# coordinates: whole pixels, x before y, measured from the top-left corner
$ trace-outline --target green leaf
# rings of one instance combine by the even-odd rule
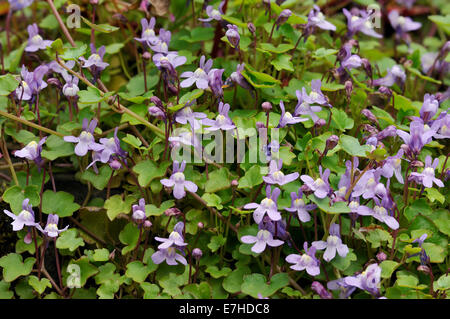
[[[166,174],[167,168],[170,164],[167,160],[159,165],[153,161],[149,160],[145,160],[138,163],[133,167],[133,171],[138,175],[138,181],[140,185],[144,187],[148,187],[153,179],[160,178]]]
[[[38,277],[34,276],[29,276],[28,283],[28,284],[36,290],[39,294],[40,295],[44,292],[46,288],[51,288],[52,286],[50,282],[47,278],[41,278],[39,281]]]
[[[445,291],[450,289],[450,275],[446,274],[444,274],[436,281],[434,283],[434,285],[433,285],[436,289]],[[1,297],[1,291],[0,293],[0,299]],[[0,284],[1,286],[1,281]]]
[[[334,109],[331,109],[332,115],[331,127],[338,129],[338,130],[343,131],[353,128],[354,122],[354,120],[348,117],[346,111],[335,108],[332,108]]]
[[[27,257],[23,262],[22,256],[18,254],[14,253],[9,253],[9,254],[0,258],[0,265],[3,269],[3,280],[6,282],[11,282],[21,276],[25,276],[31,273],[31,271],[36,260],[34,257]]]
[[[122,139],[122,141],[123,141],[137,149],[139,149],[140,148],[142,144],[141,140],[134,136],[135,135],[127,134],[125,138]]]
[[[140,261],[134,261],[132,262],[127,264],[127,269],[125,275],[130,278],[134,281],[140,283],[144,282],[147,277],[151,272],[155,270],[146,265],[145,265]]]
[[[205,271],[210,274],[213,278],[227,277],[231,272],[231,269],[228,267],[223,267],[223,268],[219,270],[220,269],[216,266],[208,266]]]
[[[82,19],[90,28],[102,33],[110,33],[120,29],[119,28],[106,24],[99,24],[99,25],[91,23],[90,21],[82,16],[81,17]]]
[[[344,202],[335,202],[333,206],[330,206],[330,201],[328,197],[321,199],[317,198],[314,194],[308,195],[308,199],[314,203],[318,206],[318,208],[327,213],[331,214],[348,213],[351,211],[347,204]]]
[[[261,274],[258,273],[244,276],[244,281],[241,287],[241,291],[253,297],[254,298],[258,298],[258,294],[260,294],[264,297],[268,297],[272,295],[282,288],[289,284],[289,278],[287,273],[278,273],[271,277],[270,284],[266,283],[266,278]]]
[[[261,43],[259,49],[263,51],[272,52],[272,53],[281,54],[289,51],[294,48],[294,45],[285,43],[279,44],[276,48],[273,44],[269,43]]]
[[[74,228],[72,228],[65,231],[57,238],[56,243],[56,247],[60,249],[68,249],[72,252],[76,250],[78,247],[86,245],[81,237],[77,237],[78,235],[78,230]]]
[[[368,231],[368,235],[366,236],[366,240],[368,241],[372,244],[372,248],[377,248],[381,246],[383,242],[385,242],[392,243],[393,239],[391,235],[387,231],[377,228],[376,229],[372,229]]]
[[[450,34],[450,14],[445,15],[447,16],[434,15],[428,16],[428,20],[429,19],[432,21],[440,28],[445,32],[448,34]]]
[[[386,260],[382,262],[381,262],[379,266],[380,266],[382,270],[381,275],[382,278],[390,278],[395,269],[398,267],[399,263],[395,261],[390,260]]]
[[[148,205],[146,205],[146,215],[147,217],[152,216],[160,216],[168,209],[174,206],[174,200],[169,200],[164,202],[163,202],[159,208],[152,204]]]
[[[226,243],[226,237],[224,237],[221,235],[218,235],[211,237],[210,242],[207,246],[213,253],[215,252]]]
[[[116,194],[112,196],[104,202],[104,207],[107,211],[107,215],[108,217],[111,221],[115,219],[120,213],[127,214],[130,212],[132,204],[136,201],[135,197],[131,196],[130,195],[125,198],[125,201],[123,201],[121,195]]]
[[[224,207],[221,204],[222,200],[218,195],[210,193],[204,193],[201,198],[206,201],[208,207],[215,207],[220,210],[221,209]]]
[[[280,81],[267,74],[253,70],[246,63],[245,68],[245,70],[243,70],[242,74],[247,81],[249,81],[250,84],[256,88],[267,88],[275,86],[275,85],[280,83]]]
[[[5,75],[1,75],[0,78],[0,95],[3,96],[7,96],[17,88],[19,84],[19,81],[11,74],[7,74]]]
[[[343,150],[351,156],[366,157],[366,151],[370,151],[371,149],[369,145],[365,145],[361,146],[359,143],[358,139],[354,138],[354,137],[342,134],[339,139],[339,144]]]
[[[33,206],[38,206],[40,202],[39,192],[37,186],[33,185],[29,185],[23,189],[18,186],[13,186],[7,189],[6,190],[3,195],[3,201],[9,204],[13,213],[17,215],[22,211],[22,204],[24,199],[26,198],[30,199],[30,204]]]
[[[106,54],[114,54],[119,52],[121,48],[123,48],[125,44],[123,43],[113,43],[106,46],[105,49]]]
[[[426,201],[426,200],[422,198],[417,200],[408,206],[405,211],[404,216],[410,221],[414,219],[419,213],[423,215],[430,215],[432,211],[429,205]]]
[[[196,27],[190,31],[190,37],[186,36],[181,37],[180,39],[186,41],[190,43],[201,42],[212,40],[214,37],[214,28],[210,27]]]
[[[413,110],[415,115],[418,115],[420,110],[413,106],[413,105],[410,99],[407,98],[394,92],[393,91],[394,99],[394,108],[398,110],[402,110],[406,112]]]
[[[321,59],[329,56],[334,55],[338,52],[338,50],[332,49],[327,49],[322,47],[313,52],[313,58],[316,59]]]
[[[442,204],[444,204],[445,200],[445,196],[440,193],[436,188],[426,188],[427,196],[427,197],[432,203],[436,200],[440,202]]]
[[[84,256],[83,256],[77,260],[71,260],[68,265],[74,264],[78,266],[80,271],[79,273],[80,277],[80,286],[83,287],[86,283],[88,278],[89,278],[95,275],[99,272],[98,268],[93,265],[89,263],[89,261],[88,257]]]
[[[10,286],[10,283],[3,280],[1,280],[0,283],[0,299],[12,299],[15,293],[9,290]]]
[[[108,92],[102,95],[99,89],[88,86],[87,90],[80,90],[78,93],[79,98],[79,103],[84,104],[94,104],[99,103],[105,100],[114,94],[116,92]]]
[[[236,293],[240,291],[244,276],[250,274],[251,272],[250,268],[249,268],[245,266],[244,267],[240,267],[236,269],[229,275],[225,278],[222,284],[223,287],[227,292],[232,293]]]
[[[27,45],[28,41],[23,41],[20,47],[10,52],[4,57],[4,61],[5,69],[9,71],[10,72],[16,72],[16,70],[21,60],[24,50]]]
[[[345,271],[346,269],[350,267],[351,264],[357,260],[357,256],[353,253],[353,249],[348,249],[350,250],[348,254],[344,258],[336,254],[335,258],[331,261],[331,264],[336,268],[341,271]]]
[[[99,169],[99,173],[97,174],[92,170],[88,170],[84,171],[81,175],[81,180],[85,180],[86,181],[91,182],[94,187],[99,190],[103,190],[107,185],[109,180],[110,180],[112,172],[113,172],[109,165],[104,165]]]
[[[87,45],[86,44],[82,44],[81,46],[73,48],[67,48],[65,51],[60,57],[61,58],[65,60],[77,60],[86,53],[87,49]]]
[[[119,235],[119,239],[123,244],[128,245],[122,249],[122,255],[124,255],[128,253],[129,252],[134,250],[138,242],[139,234],[139,230],[134,224],[130,223],[128,223],[120,233]]]
[[[223,167],[221,169],[215,170],[210,173],[209,174],[209,178],[205,184],[205,192],[211,193],[215,193],[221,190],[227,189],[227,188],[231,187],[231,183],[230,174],[227,168]]]
[[[80,205],[74,202],[74,196],[66,192],[60,191],[56,193],[50,190],[44,192],[42,200],[42,211],[47,214],[56,214],[60,217],[65,217],[72,216],[72,214],[80,208]]]
[[[108,249],[104,248],[100,248],[102,249],[95,249],[92,257],[94,261],[101,262],[108,261],[110,253]]]
[[[244,176],[240,178],[238,185],[238,188],[252,188],[262,183],[263,181],[259,166],[255,165],[248,170],[246,172]]]
[[[444,249],[444,247],[442,247],[436,244],[432,243],[423,243],[423,248],[429,257],[431,263],[439,263],[437,264],[443,263],[448,253],[448,249]]]
[[[149,283],[150,282],[144,282],[140,284],[140,287],[144,290],[144,294],[143,299],[155,299],[159,295],[160,289],[158,285]]]
[[[183,288],[183,292],[191,294],[194,298],[199,299],[211,299],[212,289],[209,283],[205,282],[201,282],[200,284],[192,284],[188,285]]]
[[[62,157],[66,157],[74,154],[74,144],[66,142],[59,136],[52,135],[47,138],[45,145],[47,148],[42,151],[41,156],[49,160],[53,161],[58,158]]]
[[[271,63],[278,71],[283,70],[291,71],[292,72],[294,71],[294,67],[292,62],[291,61],[291,56],[286,54],[280,54],[282,55],[278,55],[276,59],[271,61]]]

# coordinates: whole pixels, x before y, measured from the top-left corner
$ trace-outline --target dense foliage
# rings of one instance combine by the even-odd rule
[[[444,0],[329,1],[265,0],[183,1],[11,0],[2,7],[0,98],[0,167],[2,210],[0,214],[0,298],[248,298],[447,298],[450,286],[448,246],[449,224],[449,186],[450,84],[450,4]]]

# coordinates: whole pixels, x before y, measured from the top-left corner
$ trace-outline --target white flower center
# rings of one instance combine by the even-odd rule
[[[352,210],[356,210],[359,206],[359,203],[356,201],[351,201],[348,206],[350,206],[348,207]]]
[[[426,167],[423,172],[426,175],[434,175],[435,171],[432,167]]]
[[[318,98],[319,96],[319,95],[316,91],[312,91],[309,95],[310,98],[314,100]]]
[[[52,224],[48,224],[46,227],[46,230],[49,232],[57,232],[58,230],[58,228],[56,224],[54,223],[50,223]]]
[[[401,159],[399,158],[397,159],[396,160],[395,158],[394,165],[397,169],[401,164]]]
[[[90,57],[90,59],[91,59],[96,62],[101,62],[102,59],[101,58],[98,54],[94,53],[96,54],[92,54]]]
[[[155,36],[155,33],[153,29],[148,28],[144,31],[144,35],[147,37],[151,37]]]
[[[32,37],[31,40],[32,44],[38,44],[42,42],[43,38],[39,35],[36,35]]]
[[[336,246],[338,241],[339,237],[332,235],[328,237],[327,240],[327,244],[332,246]]]
[[[369,178],[369,180],[367,182],[367,186],[369,186],[369,187],[375,184],[376,183],[374,178]]]
[[[87,143],[93,140],[93,136],[90,132],[84,131],[82,131],[79,138],[80,138],[80,141],[84,143]]]
[[[284,173],[280,171],[277,171],[272,174],[274,179],[277,181],[282,181],[284,177]]]
[[[400,16],[397,21],[399,25],[403,26],[405,24],[406,20],[403,16]]]
[[[226,118],[224,115],[220,114],[216,117],[217,124],[218,123],[220,125],[221,125],[225,124]]]
[[[375,206],[374,208],[374,212],[379,215],[387,215],[387,211],[384,207],[380,206]]]
[[[298,208],[306,206],[305,205],[305,201],[304,203],[303,199],[297,198],[299,199],[295,199],[294,203],[294,207]]]
[[[265,230],[260,230],[257,235],[258,240],[261,241],[266,241],[270,238],[270,234],[271,235],[269,231]]]
[[[213,9],[211,12],[211,16],[220,16],[221,15],[219,11],[217,9]]]
[[[324,179],[319,178],[317,179],[316,179],[314,183],[315,183],[315,186],[319,187],[325,184],[326,183],[322,180]]]
[[[292,119],[293,117],[291,113],[290,112],[286,112],[284,116],[285,116],[286,119]]]
[[[206,75],[205,71],[201,68],[197,68],[195,72],[194,73],[195,76],[198,77]]]
[[[181,183],[185,181],[185,175],[181,172],[176,172],[173,176],[176,183]]]

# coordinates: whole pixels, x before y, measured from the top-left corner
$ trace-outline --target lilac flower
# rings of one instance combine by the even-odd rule
[[[169,187],[173,187],[173,194],[176,199],[181,199],[186,195],[185,188],[190,192],[195,193],[198,189],[197,185],[190,181],[185,180],[185,176],[183,172],[186,166],[186,162],[182,160],[181,166],[178,161],[173,161],[173,170],[172,174],[169,179],[163,179],[160,181],[164,186]]]
[[[280,14],[277,19],[276,18],[275,24],[277,27],[276,29],[278,30],[280,26],[286,22],[292,14],[292,11],[288,9],[283,9]]]
[[[185,56],[179,56],[177,52],[170,52],[166,54],[160,53],[155,54],[152,58],[154,63],[157,68],[161,70],[161,69],[168,68],[174,69],[184,64],[187,60]]]
[[[181,248],[188,245],[186,242],[185,244],[182,234],[175,230],[170,233],[169,238],[167,238],[155,237],[155,241],[156,240],[163,243],[158,246],[158,249],[167,249],[170,247]]]
[[[161,53],[166,54],[169,52],[168,49],[170,43],[171,37],[171,32],[167,30],[163,29],[160,29],[159,34],[158,40],[155,45],[151,45],[150,48],[156,53]]]
[[[316,276],[320,274],[320,264],[319,260],[315,256],[316,248],[312,246],[308,250],[308,243],[305,241],[304,246],[305,253],[303,255],[295,254],[291,254],[286,257],[286,261],[293,264],[289,268],[299,271],[306,270],[308,274],[312,276]]]
[[[58,228],[59,216],[55,214],[49,214],[47,219],[47,223],[44,229],[38,224],[36,224],[36,228],[44,234],[49,237],[55,238],[59,236],[60,233],[65,231],[67,230],[69,226],[67,226],[64,228],[60,230]]]
[[[104,146],[100,144],[96,143],[93,135],[95,128],[97,125],[97,119],[94,118],[88,125],[88,118],[83,119],[82,131],[78,137],[72,136],[64,136],[64,141],[78,144],[75,147],[75,154],[79,156],[83,156],[87,154],[88,150],[92,150],[98,152],[103,150]]]
[[[427,156],[425,160],[425,166],[422,172],[423,173],[412,172],[410,176],[410,179],[415,181],[418,183],[422,184],[424,187],[429,188],[433,187],[433,182],[439,187],[444,187],[444,185],[441,180],[435,177],[435,170],[439,162],[439,158],[435,158],[433,162],[431,156]]]
[[[223,10],[223,6],[225,3],[225,1],[222,1],[219,6],[218,10],[214,9],[215,8],[211,5],[208,5],[206,8],[206,14],[209,16],[206,19],[200,18],[197,20],[204,22],[209,22],[213,20],[220,21],[222,20]]]
[[[273,239],[273,236],[269,231],[262,229],[258,231],[257,236],[253,236],[249,235],[241,237],[241,241],[244,243],[249,244],[254,244],[251,249],[254,252],[259,254],[265,250],[267,245],[271,247],[277,247],[285,243],[281,240]]]
[[[439,107],[439,102],[435,97],[434,95],[430,95],[428,93],[424,95],[424,101],[420,110],[420,117],[423,121],[424,123],[428,123],[433,117],[436,113]]]
[[[89,68],[94,69],[97,71],[101,71],[105,69],[109,64],[105,62],[103,62],[103,58],[106,51],[106,50],[105,46],[101,46],[97,51],[93,43],[91,43],[90,46],[91,50],[91,54],[87,60],[83,57],[79,58],[84,62],[83,67],[85,68]]]
[[[355,186],[351,196],[357,197],[362,195],[364,199],[368,199],[373,198],[376,196],[384,196],[386,193],[386,187],[380,181],[381,173],[381,169],[373,170],[373,169],[366,172],[359,180]]]
[[[359,56],[355,54],[351,55],[351,46],[349,45],[344,45],[343,48],[344,55],[341,61],[341,67],[346,69],[349,70],[353,68],[357,68],[361,66],[362,64],[362,60]]]
[[[29,199],[25,198],[22,203],[22,211],[18,214],[20,215],[16,215],[7,210],[4,210],[4,213],[13,219],[13,221],[11,224],[13,227],[13,231],[17,231],[22,230],[24,226],[36,226],[35,218],[34,213],[32,209],[32,205],[29,204]]]
[[[101,151],[100,161],[103,163],[107,163],[113,155],[117,155],[123,158],[127,158],[127,153],[122,149],[120,145],[120,141],[117,135],[118,129],[118,127],[116,127],[114,133],[114,137],[108,138],[102,138],[98,141],[104,146],[102,150]]]
[[[160,264],[165,261],[169,265],[178,265],[177,261],[184,265],[187,265],[187,262],[185,258],[181,255],[177,253],[176,248],[172,247],[170,247],[166,249],[161,249],[156,252],[151,256],[152,260],[155,264]]]
[[[450,63],[440,58],[441,56],[439,52],[430,52],[421,55],[421,62],[422,70],[424,74],[428,74],[431,68],[433,68],[433,71],[439,75],[444,75],[448,73],[450,69]]]
[[[379,265],[375,263],[368,266],[365,271],[360,274],[356,276],[345,277],[344,280],[345,284],[367,291],[373,295],[378,296],[379,294],[379,290],[381,274],[381,267],[377,266]]]
[[[142,31],[141,38],[136,38],[134,39],[141,43],[146,47],[150,47],[152,45],[156,45],[159,39],[158,38],[155,34],[154,28],[156,23],[156,20],[153,16],[148,22],[145,18],[141,19]]]
[[[291,182],[295,180],[299,177],[299,173],[297,172],[296,172],[286,175],[281,171],[282,165],[282,159],[278,159],[278,164],[275,160],[271,160],[269,166],[269,172],[267,176],[263,176],[263,179],[265,183],[270,184],[277,184],[281,186]]]
[[[271,193],[271,186],[267,184],[266,191],[266,198],[263,199],[260,204],[254,203],[245,204],[244,209],[255,209],[253,216],[255,222],[259,224],[263,219],[266,213],[272,221],[277,221],[281,220],[281,215],[278,211],[277,203],[277,199],[281,192],[279,188],[275,188]]]
[[[229,80],[235,82],[243,88],[250,91],[253,94],[252,90],[253,88],[250,84],[244,77],[242,74],[243,69],[244,71],[245,65],[243,62],[242,64],[238,64],[235,72],[231,73]],[[228,79],[227,82],[229,82]]]
[[[25,51],[30,52],[35,52],[39,50],[43,50],[45,49],[53,43],[53,41],[49,40],[43,40],[43,38],[39,35],[38,31],[39,31],[38,27],[36,23],[33,24],[28,26],[27,29],[29,34],[29,38],[28,43],[25,49]]]
[[[272,221],[268,215],[265,215],[263,219],[258,225],[258,229],[261,230],[265,230],[269,231],[272,235],[273,236],[285,241],[286,240],[287,240],[289,236],[286,229],[287,224],[285,219],[284,219],[277,221]]]
[[[404,84],[406,79],[406,75],[403,69],[398,65],[394,65],[393,67],[387,70],[387,74],[385,77],[377,79],[372,81],[373,86],[381,86],[390,87],[394,85],[395,84],[400,85],[398,86],[403,87]]]
[[[196,84],[197,88],[202,89],[208,89],[208,73],[211,69],[213,62],[210,58],[205,64],[205,58],[204,54],[200,59],[200,63],[199,68],[197,68],[195,72],[188,71],[181,74],[180,77],[183,78],[187,78],[180,83],[180,86],[184,88],[192,86],[192,84]]]
[[[132,219],[139,222],[143,221],[146,217],[145,210],[145,199],[143,198],[141,198],[138,205],[133,205],[132,208]]]
[[[169,141],[179,145],[180,144],[182,144],[188,146],[192,146],[197,150],[201,150],[201,143],[199,139],[195,133],[193,132],[192,125],[191,126],[192,131],[183,131],[178,134],[178,136],[173,136],[168,139]]]
[[[181,124],[186,124],[189,122],[193,124],[192,126],[195,131],[201,127],[201,120],[206,118],[207,117],[205,113],[199,112],[193,112],[190,106],[188,105],[179,110],[175,115],[175,121]]]
[[[166,119],[166,115],[164,111],[158,107],[156,106],[152,106],[148,108],[148,111],[151,117],[152,116],[157,117],[157,118],[165,120]]]
[[[294,115],[309,115],[314,123],[316,123],[319,119],[319,117],[314,113],[320,112],[322,108],[319,106],[309,106],[311,105],[305,101],[308,96],[304,87],[301,92],[300,90],[296,90],[296,97],[297,95],[298,102],[295,108]]]
[[[340,180],[338,184],[338,189],[339,190],[335,191],[335,195],[343,200],[345,200],[345,196],[347,192],[347,191],[351,185],[352,163],[352,161],[349,160],[345,162],[346,170],[344,174],[342,175]],[[351,160],[353,160],[353,169],[354,174],[359,171],[358,169],[359,161],[357,157],[355,157]]]
[[[403,177],[401,171],[401,159],[404,153],[404,152],[401,148],[396,155],[388,157],[384,162],[383,167],[382,165],[381,172],[382,176],[386,177],[387,178],[391,178],[395,173],[395,176],[399,183],[403,184],[404,182]]]
[[[311,26],[313,27],[317,26],[321,29],[326,30],[336,31],[336,27],[332,24],[329,22],[325,20],[325,18],[324,14],[320,11],[320,7],[316,5],[314,5],[313,10],[312,8],[308,15],[308,20],[307,27]]]
[[[303,193],[301,189],[300,187],[297,195],[295,192],[291,192],[291,207],[287,207],[283,209],[293,213],[297,213],[298,218],[300,221],[305,223],[311,220],[311,216],[308,212],[318,207],[314,204],[310,204],[306,205],[303,199]]]
[[[384,196],[382,202],[376,197],[373,198],[374,202],[374,207],[372,208],[366,207],[368,206],[360,205],[357,209],[357,214],[364,216],[371,216],[380,221],[384,223],[392,229],[395,230],[399,228],[399,223],[394,217],[389,215],[387,208],[387,196]]]
[[[302,122],[309,120],[307,118],[303,118],[292,116],[293,115],[289,112],[285,112],[284,102],[281,99],[280,101],[280,108],[282,112],[281,115],[279,123],[277,127],[281,128],[287,126],[285,125],[290,125]]]
[[[418,121],[412,121],[410,124],[410,132],[409,134],[397,128],[397,135],[402,138],[405,143],[408,147],[411,152],[415,154],[419,154],[424,145],[428,144],[432,139],[433,135],[435,135],[436,131],[429,127]]]
[[[311,177],[307,175],[301,175],[301,179],[314,193],[316,197],[321,199],[327,197],[327,196],[331,189],[328,180],[330,174],[330,170],[327,168],[322,174],[322,168],[323,167],[319,166],[320,177],[315,180]]]
[[[333,298],[330,292],[328,292],[320,282],[316,281],[314,281],[311,285],[311,289],[315,291],[321,298],[322,299],[333,299]]]
[[[73,78],[72,77],[67,70],[60,65],[57,61],[51,61],[47,66],[54,72],[59,73],[67,83],[69,81]],[[60,62],[62,63],[69,69],[73,69],[73,68],[75,65],[75,61],[71,60],[66,62],[62,61]]]
[[[223,84],[222,77],[224,70],[225,69],[212,69],[208,74],[208,83],[211,90],[214,95],[220,99],[223,97]]]
[[[48,137],[44,137],[37,143],[34,141],[29,142],[25,147],[20,150],[16,151],[14,154],[14,156],[34,161],[35,163],[38,167],[39,168],[43,166],[43,161],[41,155],[42,150],[42,146],[45,142],[47,138]]]
[[[342,299],[347,299],[356,289],[356,287],[349,285],[345,283],[345,278],[340,278],[335,280],[327,282],[327,288],[331,290],[340,290],[340,293],[339,298]]]
[[[397,35],[401,36],[407,32],[413,31],[421,28],[421,23],[415,22],[411,19],[412,18],[400,16],[398,11],[397,10],[393,10],[389,13],[388,18],[394,30],[396,31]]]
[[[322,93],[321,88],[321,80],[317,79],[311,81],[311,91],[309,95],[304,94],[303,96],[305,103],[306,101],[309,105],[310,104],[329,105],[327,97]]]
[[[370,13],[364,10],[359,10],[355,8],[351,9],[354,14],[343,8],[343,12],[347,19],[348,27],[348,36],[349,38],[358,32],[361,32],[369,36],[378,38],[382,38],[382,36],[374,31],[373,26],[370,20],[372,18]]]
[[[73,76],[66,82],[62,89],[63,93],[66,97],[73,97],[78,95],[79,89],[78,85],[79,79],[78,77]]]
[[[419,247],[423,247],[422,246],[425,240],[425,239],[429,236],[425,233],[411,242],[416,243],[420,244],[419,245]]]
[[[227,23],[227,27],[228,29],[225,34],[227,38],[230,43],[234,48],[238,48],[240,40],[240,36],[238,31],[238,27],[236,25],[228,24]]]
[[[12,11],[16,11],[21,10],[27,7],[33,3],[33,0],[8,0],[9,2],[10,8]]]
[[[42,65],[36,68],[33,72],[29,72],[25,66],[23,65],[21,70],[21,74],[22,80],[18,88],[16,88],[15,93],[16,97],[21,100],[26,101],[30,100],[43,89],[47,87],[47,83],[43,81],[44,75],[48,72],[48,68],[46,65]]]
[[[312,246],[319,250],[326,249],[323,256],[324,260],[328,262],[332,260],[336,256],[336,252],[343,258],[345,258],[349,251],[347,245],[343,244],[341,238],[340,239],[339,225],[333,223],[330,227],[329,231],[329,235],[326,242],[324,241],[318,241],[312,242]]]
[[[215,120],[213,120],[206,118],[202,120],[203,125],[211,126],[205,129],[211,131],[222,130],[228,130],[233,129],[236,127],[230,118],[228,114],[230,109],[230,105],[228,103],[224,104],[223,102],[220,102],[218,107],[219,113]]]
[[[441,139],[450,138],[450,114],[445,113],[447,112],[441,112],[442,118],[438,120],[435,122],[439,124],[436,128],[436,132],[433,136],[437,139]]]

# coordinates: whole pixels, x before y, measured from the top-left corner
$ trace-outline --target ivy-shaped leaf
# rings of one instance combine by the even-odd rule
[[[22,256],[18,254],[14,253],[9,253],[9,254],[0,258],[0,265],[3,269],[3,279],[7,282],[11,282],[21,276],[25,276],[31,273],[31,271],[36,260],[34,257],[27,257],[23,262]]]

